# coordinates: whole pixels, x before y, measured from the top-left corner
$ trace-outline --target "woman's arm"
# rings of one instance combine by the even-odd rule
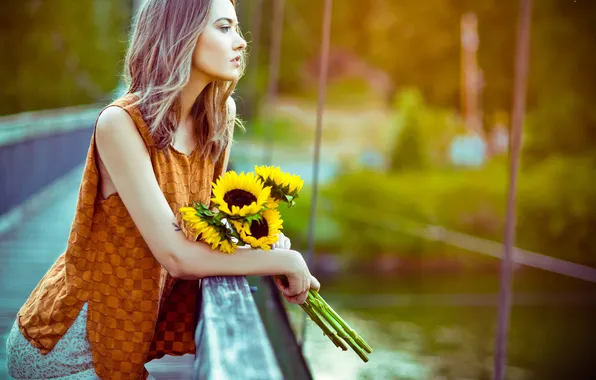
[[[212,250],[205,243],[188,241],[184,235],[173,228],[176,219],[159,186],[154,173],[148,151],[133,121],[127,112],[118,107],[107,107],[99,117],[96,128],[96,143],[98,152],[124,204],[151,251],[158,261],[173,277],[191,279],[220,275],[269,275],[284,274],[295,278],[291,293],[296,294],[299,288],[305,289],[302,284],[310,274],[300,254],[296,251],[286,250],[263,251],[259,250],[238,250],[236,254],[230,255]]]

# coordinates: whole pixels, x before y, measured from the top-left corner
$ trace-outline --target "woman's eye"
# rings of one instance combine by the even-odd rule
[[[225,33],[229,32],[230,29],[231,31],[231,27],[229,26],[222,26],[220,29]]]

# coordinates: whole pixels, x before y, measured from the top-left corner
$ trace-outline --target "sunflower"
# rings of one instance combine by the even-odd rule
[[[195,208],[191,207],[183,207],[179,210],[182,216],[182,219],[189,230],[196,234],[200,234],[209,224],[204,220],[203,220],[198,212]]]
[[[232,227],[226,222],[225,218],[220,217],[221,214],[212,212],[207,206],[201,203],[195,203],[193,207],[183,207],[179,210],[185,225],[187,229],[195,234],[192,238],[193,240],[202,241],[210,245],[213,250],[219,248],[222,252],[229,253],[233,253],[238,246],[232,241],[237,235]]]
[[[212,246],[212,249],[216,249],[221,241],[222,241],[222,237],[220,231],[215,227],[210,225],[203,229],[198,239]]]
[[[223,240],[220,245],[219,248],[222,252],[230,254],[235,252],[237,246],[233,243],[228,240]]]
[[[253,222],[232,220],[231,222],[237,231],[242,241],[254,248],[260,248],[264,250],[269,250],[274,243],[277,242],[279,233],[282,228],[282,220],[279,211],[275,209],[273,210],[266,210],[262,212],[262,218],[258,220],[251,221]]]
[[[293,175],[281,171],[280,167],[266,166],[255,166],[255,171],[258,178],[262,180],[265,186],[269,186],[272,188],[271,193],[271,198],[267,206],[269,209],[276,207],[282,201],[287,202],[289,206],[293,206],[298,195],[304,185],[304,181],[297,175]]]
[[[266,204],[270,196],[270,187],[264,187],[262,181],[257,178],[253,173],[244,173],[238,174],[233,171],[228,171],[213,184],[212,191],[213,196],[211,201],[215,203],[220,211],[232,217],[243,217],[258,214]]]
[[[197,238],[197,240],[202,241],[210,245],[213,250],[218,249],[225,253],[232,253],[236,251],[237,245],[230,240],[230,237],[225,227],[217,227],[210,225],[205,228]]]

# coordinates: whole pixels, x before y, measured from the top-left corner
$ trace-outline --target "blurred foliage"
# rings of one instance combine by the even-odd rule
[[[444,167],[448,165],[448,153],[451,142],[456,135],[465,131],[463,123],[453,110],[431,106],[426,103],[421,92],[417,89],[405,89],[397,94],[394,106],[395,117],[391,131],[387,137],[395,142],[391,152],[389,169],[394,172]]]
[[[498,167],[492,167],[479,171],[464,170],[458,171],[423,171],[389,175],[368,171],[363,171],[347,174],[339,178],[324,191],[331,204],[331,213],[341,226],[343,241],[341,250],[348,253],[367,252],[372,256],[384,253],[395,255],[415,255],[426,252],[436,254],[437,250],[436,244],[401,231],[419,227],[419,223],[433,224],[487,238],[499,238],[504,209],[505,171]],[[354,235],[353,231],[361,232]],[[345,217],[347,211],[349,217]]]
[[[32,110],[56,108],[102,101],[109,97],[118,83],[127,39],[127,27],[130,19],[131,1],[113,0],[90,0],[80,1],[62,0],[40,1],[3,0],[0,4],[0,45],[4,58],[0,78],[3,90],[0,94],[0,114],[9,114]]]
[[[308,248],[308,231],[310,212],[312,201],[312,188],[306,185],[301,192],[295,207],[289,208],[282,204],[279,209],[283,220],[283,233],[291,237],[293,249],[304,250]],[[329,252],[336,253],[338,244],[341,239],[341,233],[338,223],[329,215],[323,212],[318,207],[314,226],[315,250],[321,252]],[[318,199],[319,205],[326,200]]]
[[[333,210],[332,217],[317,218],[317,244],[347,251],[409,253],[432,251],[438,248],[419,239],[387,230],[377,239],[379,229],[364,221],[365,216],[373,222],[385,214],[437,225],[501,241],[507,168],[498,160],[482,170],[457,170],[445,166],[449,142],[462,129],[455,110],[460,108],[460,17],[470,11],[477,13],[480,42],[478,59],[486,85],[482,94],[483,113],[489,121],[495,114],[506,114],[512,103],[518,0],[334,1],[330,74],[340,76],[330,81],[328,97],[331,103],[382,102],[397,112],[389,134],[396,143],[389,159],[394,173],[358,172],[337,177],[336,181],[325,190],[320,204]],[[580,262],[594,264],[595,245],[589,238],[594,223],[596,191],[589,184],[596,156],[596,1],[543,0],[534,3],[523,170],[520,177],[518,240],[519,246]],[[106,100],[118,84],[130,21],[131,0],[69,0],[0,1],[0,46],[5,57],[0,75],[0,115]],[[323,3],[286,0],[279,86],[282,95],[315,96]],[[260,41],[252,41],[251,13],[256,2],[241,1],[239,16],[252,45],[260,43],[260,56],[249,59],[249,75],[239,89],[241,111],[244,98],[254,90],[261,99],[267,88],[272,0],[263,0]],[[307,201],[290,210],[285,227],[300,233],[305,244],[309,209]],[[275,141],[301,142],[300,131],[285,119],[272,119],[276,127]],[[265,139],[265,123],[257,119],[247,126],[256,139]],[[378,73],[376,88],[390,88],[395,97],[377,93],[367,80]],[[363,75],[337,74],[353,61]],[[360,205],[366,210],[344,209],[338,202]],[[245,100],[249,109],[257,104],[252,98]],[[379,77],[392,82],[389,86],[379,82]],[[353,220],[340,218],[341,213],[355,217]],[[249,81],[256,69],[255,83]]]
[[[428,164],[427,161],[428,153],[427,146],[423,143],[429,140],[422,136],[423,131],[421,126],[421,122],[417,108],[418,104],[406,104],[400,107],[401,111],[401,126],[394,150],[391,158],[390,169],[394,171],[406,170],[411,169],[418,170],[426,168]]]
[[[500,161],[481,169],[412,171],[394,174],[388,174],[367,170],[343,174],[321,190],[316,225],[317,249],[341,253],[354,259],[373,259],[387,254],[402,257],[439,256],[458,250],[403,232],[412,229],[416,229],[425,224],[438,225],[450,230],[502,242],[505,222],[505,206],[508,180],[507,167]],[[596,267],[596,243],[593,238],[593,227],[596,223],[596,190],[585,173],[596,163],[592,157],[569,158],[556,157],[521,172],[517,206],[518,218],[516,246],[563,259]],[[303,248],[307,234],[310,198],[307,194],[297,207],[283,214],[286,233]]]
[[[576,2],[549,0],[537,3],[532,34],[532,62],[530,74],[530,95],[531,123],[529,127],[530,136],[525,153],[527,164],[537,163],[553,154],[576,155],[581,156],[590,151],[594,152],[596,147],[596,111],[592,105],[596,99],[596,71],[593,69],[596,63],[596,2]]]
[[[368,105],[376,105],[385,101],[382,95],[372,87],[363,78],[351,77],[346,77],[328,83],[326,88],[325,101],[325,106],[339,106],[346,107],[355,106],[362,107]],[[318,95],[318,88],[314,87],[308,87],[304,88],[296,88],[294,98],[308,100],[316,99]]]
[[[592,182],[596,160],[594,156],[578,156],[570,157],[552,156],[521,175],[518,202],[519,215],[517,232],[520,243],[523,247],[543,253],[596,267],[596,241],[594,237],[594,227],[596,223],[596,188]]]
[[[478,58],[486,85],[483,90],[483,110],[487,117],[511,108],[516,29],[519,1],[505,2],[494,0],[428,0],[424,2],[375,0],[367,2],[346,1],[334,2],[332,30],[332,59],[337,52],[347,52],[356,59],[364,78],[378,72],[385,73],[392,89],[418,88],[429,105],[445,109],[458,109],[460,104],[460,17],[471,10],[477,14],[480,39]],[[74,2],[68,0],[32,1],[5,0],[0,3],[0,45],[6,57],[0,75],[3,86],[0,104],[0,114],[86,103],[106,99],[117,85],[126,43],[132,0],[89,0]],[[528,134],[524,164],[531,165],[552,154],[580,155],[595,149],[596,112],[591,106],[596,100],[596,72],[593,68],[596,61],[596,1],[543,0],[534,3],[528,103]],[[285,94],[314,94],[321,28],[323,4],[294,0],[286,0],[279,88]],[[260,41],[253,41],[252,13],[256,2],[239,1],[239,16],[251,45],[260,44],[259,56],[250,60],[248,77],[244,79],[238,94],[246,98],[247,108],[257,105],[249,94],[253,89],[262,97],[267,87],[269,46],[271,41],[272,0],[264,0],[260,26]],[[368,100],[370,92],[357,77],[347,77],[336,88],[331,80],[329,100],[357,93]],[[342,54],[331,61],[330,74],[338,73],[349,62]],[[257,73],[253,84],[251,70]]]
[[[424,2],[375,0],[367,2],[344,1],[334,2],[331,40],[332,52],[342,49],[352,53],[371,67],[387,73],[395,88],[414,87],[419,89],[428,103],[434,107],[458,109],[460,105],[460,20],[462,14],[471,11],[477,13],[480,42],[478,60],[484,76],[483,109],[488,121],[495,114],[510,110],[512,103],[518,8],[519,1],[505,2],[494,0],[429,0]],[[592,69],[596,63],[596,2],[560,0],[543,0],[534,3],[531,38],[530,75],[528,86],[528,140],[525,146],[525,164],[532,164],[551,154],[582,154],[596,148],[596,112],[590,105],[596,101],[596,71]],[[304,77],[305,64],[315,62],[319,52],[323,4],[294,0],[286,0],[279,90],[291,94],[316,88],[316,76]],[[262,23],[259,60],[250,64],[259,68],[259,89],[263,92],[266,86],[270,29],[268,23]],[[262,21],[271,17],[271,0],[264,0]],[[331,74],[344,63],[341,59],[330,68]],[[254,4],[246,4],[248,15]],[[355,86],[352,93],[361,87]]]
[[[268,119],[263,118],[262,116],[247,124],[247,131],[244,133],[238,133],[234,136],[238,141],[249,140],[252,142],[259,142],[263,143],[272,139],[276,146],[291,146],[295,148],[306,146],[309,142],[311,136],[306,136],[300,125],[291,119],[282,115],[273,115]],[[270,131],[273,131],[273,136],[269,135]]]

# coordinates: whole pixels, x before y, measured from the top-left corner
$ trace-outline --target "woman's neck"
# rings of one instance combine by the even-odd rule
[[[180,97],[180,124],[184,126],[189,119],[190,121],[192,107],[201,93],[211,81],[205,74],[192,69],[189,81],[182,90]]]

